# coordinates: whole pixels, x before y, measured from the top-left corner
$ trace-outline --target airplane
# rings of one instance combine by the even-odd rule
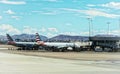
[[[76,43],[60,42],[46,42],[42,41],[38,33],[36,33],[36,41],[38,45],[42,46],[47,50],[51,50],[55,52],[56,51],[62,51],[63,52],[69,50],[80,51],[80,45]]]
[[[40,47],[35,43],[37,42],[18,42],[14,41],[10,35],[8,34],[6,34],[8,40],[7,44],[10,45],[12,45],[20,48],[17,49],[22,50],[20,49],[24,50],[28,50],[32,49],[36,50]]]

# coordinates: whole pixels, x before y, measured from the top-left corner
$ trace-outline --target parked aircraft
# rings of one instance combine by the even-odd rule
[[[7,35],[8,43],[6,44],[12,45],[18,47],[20,48],[18,49],[27,50],[34,49],[35,50],[39,48],[39,45],[36,44],[36,42],[18,42],[14,41],[10,35],[9,34],[5,34]]]
[[[36,40],[37,44],[44,47],[45,49],[55,51],[65,51],[69,50],[80,51],[80,45],[76,43],[60,42],[43,42],[40,37],[38,33],[36,33]]]

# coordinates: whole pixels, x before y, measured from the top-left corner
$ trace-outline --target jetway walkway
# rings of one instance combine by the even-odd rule
[[[98,47],[98,46],[104,50],[106,48],[112,49],[110,50],[113,51],[120,51],[120,37],[90,37],[90,41],[92,41],[92,46],[91,44],[92,49],[94,49],[95,51],[96,47]]]

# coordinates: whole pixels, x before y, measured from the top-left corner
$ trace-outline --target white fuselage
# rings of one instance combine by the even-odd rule
[[[10,44],[18,47],[26,47],[30,48],[36,46],[38,44],[35,42],[14,42],[14,44]]]
[[[73,42],[75,43],[71,43],[61,42],[46,42],[45,41],[44,46],[50,47],[63,48],[70,48],[68,47],[73,48],[80,48],[81,45],[77,43]]]
[[[14,42],[17,44],[23,44],[23,45],[27,44],[32,45],[36,44],[36,42]]]
[[[53,47],[51,46],[58,47],[74,47],[76,45],[73,43],[69,43],[57,42],[45,42],[47,43],[44,43],[44,45],[49,46]]]

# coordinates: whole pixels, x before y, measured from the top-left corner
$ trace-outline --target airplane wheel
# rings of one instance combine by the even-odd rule
[[[113,52],[117,52],[119,50],[117,49],[113,49]]]
[[[75,50],[76,52],[80,52],[82,50],[80,48],[76,48]]]

